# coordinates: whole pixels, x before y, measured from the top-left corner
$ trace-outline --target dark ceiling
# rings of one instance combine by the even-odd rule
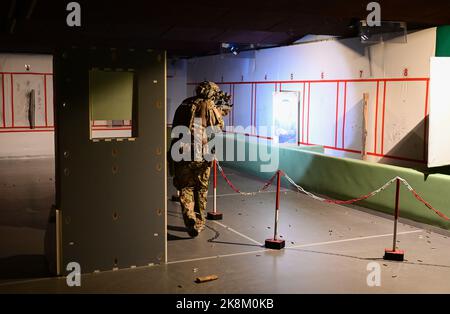
[[[0,0],[0,51],[30,51],[35,50],[48,51],[60,46],[95,46],[140,48],[138,47],[167,49],[170,55],[189,56],[219,53],[221,43],[253,44],[257,47],[289,44],[308,34],[334,35],[347,37],[357,35],[357,29],[348,26],[367,16],[366,5],[371,1],[351,0],[306,0],[239,1],[185,0],[154,1],[148,0],[108,1],[101,0],[77,1],[81,5],[82,27],[69,28],[66,24],[66,5],[71,1],[59,0]],[[428,0],[387,0],[378,1],[381,5],[382,21],[406,21],[409,29],[415,29],[446,24],[450,24],[450,1]]]

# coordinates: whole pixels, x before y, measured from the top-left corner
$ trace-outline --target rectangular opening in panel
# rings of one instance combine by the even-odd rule
[[[131,71],[117,71],[93,69],[89,74],[89,96],[90,118],[90,139],[130,138],[136,137],[136,131],[137,119],[134,119],[136,108],[135,100],[136,98],[136,80],[135,73]]]

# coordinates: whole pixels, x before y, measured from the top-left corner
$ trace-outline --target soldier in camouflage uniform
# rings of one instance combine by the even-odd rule
[[[194,158],[195,150],[199,149],[203,152],[205,148],[204,146],[208,141],[206,134],[203,130],[207,127],[214,127],[220,131],[224,126],[223,116],[228,114],[229,109],[223,109],[216,106],[215,102],[221,92],[218,86],[214,83],[205,81],[197,86],[196,91],[196,96],[186,99],[177,109],[175,113],[172,127],[183,126],[188,127],[191,133],[192,141],[195,142],[195,136],[200,137],[201,148],[190,145],[191,150],[191,161],[184,160],[173,163],[174,175],[174,185],[180,193],[180,201],[185,225],[188,230],[189,235],[193,237],[197,236],[205,228],[205,219],[204,215],[207,205],[208,186],[212,162],[204,159],[202,153],[200,159]],[[171,147],[179,139],[173,138]]]

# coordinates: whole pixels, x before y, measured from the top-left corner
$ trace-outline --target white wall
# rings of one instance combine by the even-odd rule
[[[299,136],[303,143],[325,145],[327,154],[360,158],[362,129],[362,105],[363,93],[369,93],[369,105],[367,149],[370,155],[369,160],[395,164],[425,164],[425,153],[426,145],[424,121],[428,105],[427,93],[429,80],[430,57],[435,56],[436,28],[409,33],[406,44],[390,43],[388,42],[370,46],[362,45],[358,39],[330,40],[256,51],[235,57],[219,55],[188,60],[188,95],[192,94],[195,83],[206,79],[218,82],[224,90],[234,92],[234,125],[248,126],[256,114],[256,126],[266,125],[272,121],[272,92],[279,89],[300,91],[299,120]]]
[[[54,155],[54,132],[53,109],[53,82],[52,55],[6,54],[0,54],[0,158],[7,157],[22,157]],[[28,118],[28,91],[35,89],[36,121],[36,128],[31,129]],[[25,65],[29,65],[30,69],[26,70]]]

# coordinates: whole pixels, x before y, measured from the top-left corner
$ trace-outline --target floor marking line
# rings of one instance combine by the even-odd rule
[[[217,195],[217,197],[232,196],[239,196],[248,197],[247,195],[243,195],[236,193],[231,193],[227,194],[223,194]],[[274,193],[277,191],[261,191],[263,192],[258,192],[258,194],[270,193]],[[284,190],[280,190],[280,192],[290,192],[290,190],[286,190],[288,189]],[[208,195],[208,198],[212,198],[214,196],[212,195]]]
[[[177,261],[168,262],[167,264],[175,264],[189,262],[199,261],[211,259],[226,257],[231,257],[236,256],[253,254],[258,253],[262,253],[266,251],[268,251],[268,249],[263,249],[259,250],[251,251],[246,252],[236,253],[222,255],[218,255],[206,257],[189,259]]]
[[[176,261],[169,262],[166,264],[176,264],[180,263],[200,261],[205,260],[219,258],[230,257],[260,253],[271,251],[270,249],[263,249],[261,250],[244,252],[231,254],[218,255],[191,259]],[[338,243],[345,242],[350,242],[358,240],[362,240],[382,237],[393,236],[392,232],[391,234],[386,234],[354,238],[346,239],[334,241],[321,242],[301,245],[297,246],[286,247],[286,249],[291,249],[305,247],[318,246],[328,244]],[[407,234],[423,232],[425,230],[416,230],[412,231],[401,232],[397,235],[402,235]]]
[[[14,281],[8,282],[2,282],[0,283],[0,287],[3,287],[13,285],[23,284],[27,283],[31,283],[48,280],[61,279],[66,279],[66,277],[58,277],[54,276],[56,277],[47,277],[31,279],[27,279]],[[5,292],[0,292],[0,294],[3,294]]]
[[[225,225],[221,223],[216,221],[211,221],[220,226],[221,226],[226,229],[233,232],[238,235],[246,239],[251,241],[252,242],[261,246],[263,246],[263,244],[241,233],[232,228]]]
[[[389,233],[391,234],[386,234],[370,236],[353,238],[340,240],[323,242],[314,243],[310,244],[306,244],[294,246],[286,247],[286,249],[302,248],[304,247],[319,246],[323,245],[339,243],[346,242],[350,242],[359,240],[363,240],[377,238],[392,236],[393,236],[393,233]],[[423,232],[423,230],[415,230],[414,231],[410,231],[400,232],[396,235],[400,235],[409,234]]]

